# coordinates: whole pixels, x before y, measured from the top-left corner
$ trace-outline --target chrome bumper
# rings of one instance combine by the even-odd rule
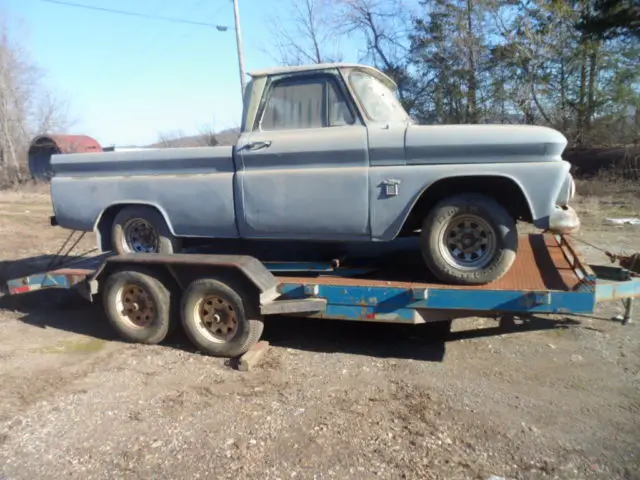
[[[561,207],[557,206],[553,213],[549,217],[549,223],[547,231],[556,234],[569,234],[576,233],[580,228],[580,221],[578,216],[574,209],[568,206]]]

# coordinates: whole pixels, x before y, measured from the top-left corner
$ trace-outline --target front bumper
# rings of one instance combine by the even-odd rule
[[[556,206],[555,210],[549,217],[548,226],[547,231],[556,234],[569,234],[576,233],[580,228],[580,221],[578,216],[574,209],[568,206]]]

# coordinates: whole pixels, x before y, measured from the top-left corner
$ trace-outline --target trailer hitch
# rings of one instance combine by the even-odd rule
[[[618,262],[621,267],[635,274],[640,274],[640,253],[636,253],[629,255],[625,255],[615,254],[605,250],[604,254],[605,253],[612,263]]]
[[[598,278],[620,282],[624,282],[629,281],[640,275],[640,253],[635,253],[628,255],[616,254],[609,251],[600,250],[610,259],[612,264],[617,262],[619,266],[591,265],[592,269]],[[623,326],[632,322],[635,297],[628,297],[626,298],[621,298],[624,309],[623,313],[613,318],[614,321],[619,321]]]
[[[578,241],[587,245],[605,254],[609,259],[611,263],[615,263],[617,261],[622,269],[626,270],[632,274],[636,275],[640,275],[640,252],[633,253],[629,255],[616,254],[595,245],[578,237],[573,237]]]
[[[632,276],[640,275],[640,253],[636,253],[629,255],[624,255],[616,254],[606,251],[605,253],[609,258],[612,264],[613,263],[617,262],[626,274],[627,278],[624,280],[629,280]],[[631,297],[623,299],[624,310],[623,314],[616,316],[613,320],[620,321],[623,326],[624,325],[631,323],[633,314],[634,298]]]
[[[622,325],[626,325],[632,322],[633,311],[634,303],[634,298],[628,298],[623,301],[624,303],[624,310],[623,314],[615,317],[615,320],[620,321]]]

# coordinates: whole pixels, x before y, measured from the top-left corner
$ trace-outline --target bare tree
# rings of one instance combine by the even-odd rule
[[[153,145],[162,148],[193,147],[200,147],[215,146],[220,143],[213,123],[208,123],[200,126],[196,135],[187,135],[183,130],[179,129],[171,131],[161,132],[158,135],[158,141]]]
[[[185,146],[180,143],[187,137],[182,130],[179,129],[177,130],[162,132],[158,133],[158,141],[153,145],[162,148],[173,148],[183,146]]]
[[[7,166],[18,171],[19,155],[20,148],[27,140],[28,101],[32,91],[33,75],[33,70],[21,60],[20,50],[10,43],[6,30],[3,26],[0,32],[0,116],[2,120],[0,128],[0,149],[3,153],[2,157]]]
[[[292,0],[291,4],[287,7],[288,21],[282,21],[283,16],[278,11],[274,14],[271,23],[271,34],[275,40],[275,46],[278,52],[277,62],[284,65],[297,65],[315,63],[337,62],[343,59],[331,22],[332,13],[332,2],[328,0]]]
[[[36,134],[48,134],[64,132],[69,130],[75,122],[71,115],[69,105],[67,101],[54,95],[51,91],[42,89],[38,97],[34,110],[34,114],[33,123]]]
[[[25,177],[28,147],[31,139],[41,133],[61,133],[71,126],[68,115],[68,111],[60,100],[55,98],[53,94],[44,88],[44,76],[41,70],[31,61],[23,46],[10,38],[8,29],[4,24],[0,24],[0,152],[2,183],[6,185],[22,181]]]
[[[406,91],[409,87],[409,75],[407,71],[409,60],[409,46],[408,39],[411,28],[411,10],[407,2],[403,0],[333,0],[335,11],[333,29],[339,34],[345,34],[349,36],[364,37],[357,40],[363,40],[365,49],[360,61],[369,61],[393,78],[398,86],[398,92],[401,100],[405,100]]]
[[[219,144],[215,127],[214,122],[210,123],[204,124],[199,128],[199,136],[201,140],[202,146],[215,146]]]

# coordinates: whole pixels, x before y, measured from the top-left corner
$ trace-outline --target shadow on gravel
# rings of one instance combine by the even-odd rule
[[[559,320],[533,316],[526,319],[503,318],[498,326],[451,332],[449,321],[416,325],[400,325],[365,322],[355,322],[287,317],[274,317],[266,320],[262,338],[275,347],[289,348],[307,351],[329,353],[337,352],[383,358],[412,359],[421,361],[442,362],[445,356],[447,343],[461,340],[546,330],[576,328],[597,330],[576,320],[567,318]],[[60,290],[47,290],[0,298],[0,309],[22,312],[21,322],[39,328],[51,328],[105,340],[119,340],[107,321],[100,305],[93,305],[76,293]],[[191,352],[196,351],[181,330],[177,329],[162,345]]]
[[[269,341],[272,346],[327,353],[336,352],[370,356],[438,362],[444,361],[447,343],[463,340],[510,334],[557,329],[580,328],[593,329],[574,319],[554,320],[542,317],[532,317],[516,321],[508,316],[502,319],[499,326],[451,332],[449,321],[415,325],[399,325],[283,317],[268,319],[262,339]]]
[[[110,327],[99,305],[93,305],[76,293],[64,290],[55,290],[51,289],[10,296],[0,297],[0,309],[18,312],[24,315],[19,319],[24,323],[39,328],[51,328],[105,340],[116,340],[117,336]]]
[[[501,335],[505,335],[538,331],[553,330],[565,330],[571,328],[578,328],[586,330],[600,331],[601,330],[582,324],[580,321],[566,317],[560,320],[537,316],[533,316],[526,318],[516,319],[509,316],[501,318],[498,326],[477,329],[457,331],[450,334],[450,341],[473,339]]]
[[[0,261],[0,282],[4,283],[8,280],[17,278],[44,271],[45,271],[53,267],[58,260],[57,255],[40,255],[32,257]],[[77,259],[77,257],[69,257],[66,261],[73,259]]]
[[[267,320],[262,338],[274,346],[316,352],[331,353],[335,352],[384,358],[412,359],[424,361],[440,362],[444,359],[446,342],[449,329],[449,323],[426,325],[400,325],[342,321],[284,317],[275,317]]]

